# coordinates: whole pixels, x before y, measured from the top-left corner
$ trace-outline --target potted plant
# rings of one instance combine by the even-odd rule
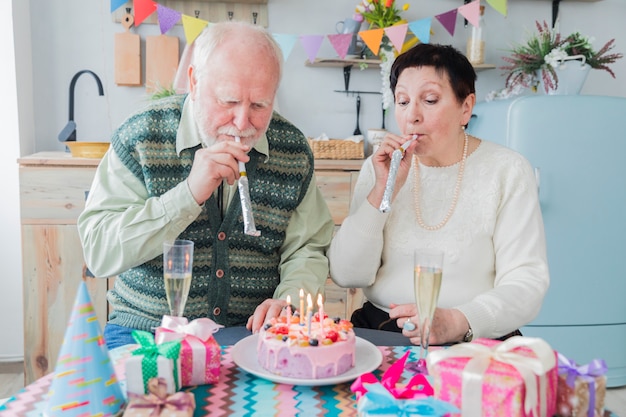
[[[505,82],[505,92],[517,94],[524,88],[531,88],[536,91],[537,85],[542,81],[546,94],[555,89],[559,86],[558,69],[566,59],[579,58],[591,68],[605,70],[615,79],[615,74],[608,66],[624,56],[620,53],[609,53],[614,47],[615,39],[611,39],[600,49],[596,51],[592,46],[592,40],[578,32],[573,33],[565,37],[549,27],[545,20],[542,24],[536,21],[537,33],[531,34],[525,44],[516,45],[510,51],[512,55],[501,58],[509,64],[499,68],[508,72]]]
[[[408,23],[401,17],[401,12],[409,9],[409,4],[405,3],[401,9],[396,8],[395,0],[361,0],[355,9],[354,20],[360,22],[364,21],[368,23],[370,29],[382,29],[399,24]],[[389,39],[384,34],[378,54],[381,60],[380,68],[381,70],[382,86],[381,91],[383,97],[382,104],[385,110],[393,103],[393,99],[389,85],[389,73],[396,54],[393,47]],[[417,38],[413,37],[404,43],[402,50],[403,51],[413,46],[417,43]]]

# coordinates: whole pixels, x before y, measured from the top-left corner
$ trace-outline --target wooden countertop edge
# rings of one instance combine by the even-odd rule
[[[22,166],[42,166],[40,165],[49,166],[64,166],[77,167],[81,166],[92,167],[97,167],[100,162],[100,158],[85,158],[73,157],[69,152],[53,151],[46,152],[40,152],[19,158],[16,161]]]
[[[18,158],[17,162],[22,166],[66,166],[75,167],[80,166],[97,167],[101,159],[93,158],[79,158],[71,156],[69,152],[51,151],[46,152],[40,152],[30,155]],[[365,159],[343,160],[337,160],[315,159],[315,169],[320,170],[330,170],[359,171]]]
[[[320,159],[315,159],[314,166],[316,170],[330,170],[359,171],[365,159],[340,160]]]

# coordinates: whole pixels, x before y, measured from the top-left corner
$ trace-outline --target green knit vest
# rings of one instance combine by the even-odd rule
[[[303,134],[285,119],[274,113],[267,132],[269,147],[269,159],[253,149],[249,154],[251,159],[246,165],[255,224],[262,236],[258,237],[245,235],[239,194],[234,195],[222,221],[214,196],[207,200],[200,215],[178,238],[194,240],[194,262],[191,288],[184,315],[190,320],[201,317],[208,317],[225,326],[243,326],[263,299],[272,298],[279,281],[280,250],[291,215],[303,199],[313,175],[313,155]],[[113,149],[127,168],[145,184],[150,197],[157,197],[174,187],[188,176],[195,152],[201,147],[183,150],[179,157],[176,153],[176,135],[185,96],[174,96],[153,103],[145,110],[130,117],[115,133],[111,141]],[[149,331],[160,323],[163,315],[169,314],[162,275],[162,255],[150,261],[120,274],[108,295],[113,311],[110,316],[110,323]]]

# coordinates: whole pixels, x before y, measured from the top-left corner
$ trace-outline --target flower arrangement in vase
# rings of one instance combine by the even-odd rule
[[[608,53],[614,46],[615,39],[611,39],[599,50],[594,50],[592,45],[593,39],[585,36],[578,31],[564,37],[545,22],[541,23],[535,21],[537,32],[529,36],[525,44],[516,45],[510,51],[512,55],[501,58],[509,64],[499,68],[507,72],[504,91],[500,95],[517,95],[525,88],[532,88],[535,92],[541,80],[546,94],[558,89],[559,81],[557,69],[568,59],[580,59],[592,69],[606,70],[614,79],[615,75],[609,66],[624,55],[620,53]]]
[[[383,29],[398,24],[407,23],[403,19],[400,13],[409,9],[409,4],[405,3],[401,9],[397,9],[395,0],[362,0],[356,7],[353,19],[360,22],[366,21],[369,25],[369,29]],[[385,34],[384,34],[378,54],[381,61],[380,67],[382,82],[383,108],[386,110],[393,101],[392,94],[390,88],[389,74],[395,57],[399,51],[395,51],[393,46]],[[403,49],[411,47],[418,41],[414,37],[412,41],[407,43]]]

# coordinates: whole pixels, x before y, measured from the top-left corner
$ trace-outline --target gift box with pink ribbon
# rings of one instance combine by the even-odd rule
[[[470,343],[461,343],[445,349],[430,351],[427,357],[427,367],[431,376],[436,398],[454,404],[462,412],[453,416],[514,417],[533,417],[553,416],[556,410],[557,368],[556,353],[543,339],[517,336],[502,342],[486,339],[479,339]]]
[[[163,378],[151,378],[148,382],[148,395],[129,394],[129,403],[123,415],[125,417],[193,417],[195,406],[195,398],[193,393],[179,392],[170,395],[167,391],[167,381]]]
[[[217,383],[219,379],[221,354],[221,348],[212,335],[222,327],[224,327],[207,318],[196,319],[189,322],[185,317],[163,316],[161,326],[156,329],[155,338],[157,345],[171,341],[180,341],[181,345],[180,359],[181,373],[181,387]]]
[[[433,390],[429,382],[423,374],[416,374],[411,377],[407,384],[401,384],[400,381],[410,352],[406,352],[401,359],[392,364],[383,375],[380,382],[373,373],[367,373],[360,376],[352,383],[351,390],[357,395],[357,409],[359,417],[375,416],[379,417],[392,416],[423,416],[442,417],[447,416],[452,412],[459,412],[457,408],[445,402],[432,398]]]
[[[587,364],[579,366],[573,361],[559,353],[558,356],[558,370],[559,376],[557,390],[557,416],[562,417],[599,417],[604,416],[604,403],[606,391],[607,371],[607,367],[605,361],[600,359],[596,359]]]

